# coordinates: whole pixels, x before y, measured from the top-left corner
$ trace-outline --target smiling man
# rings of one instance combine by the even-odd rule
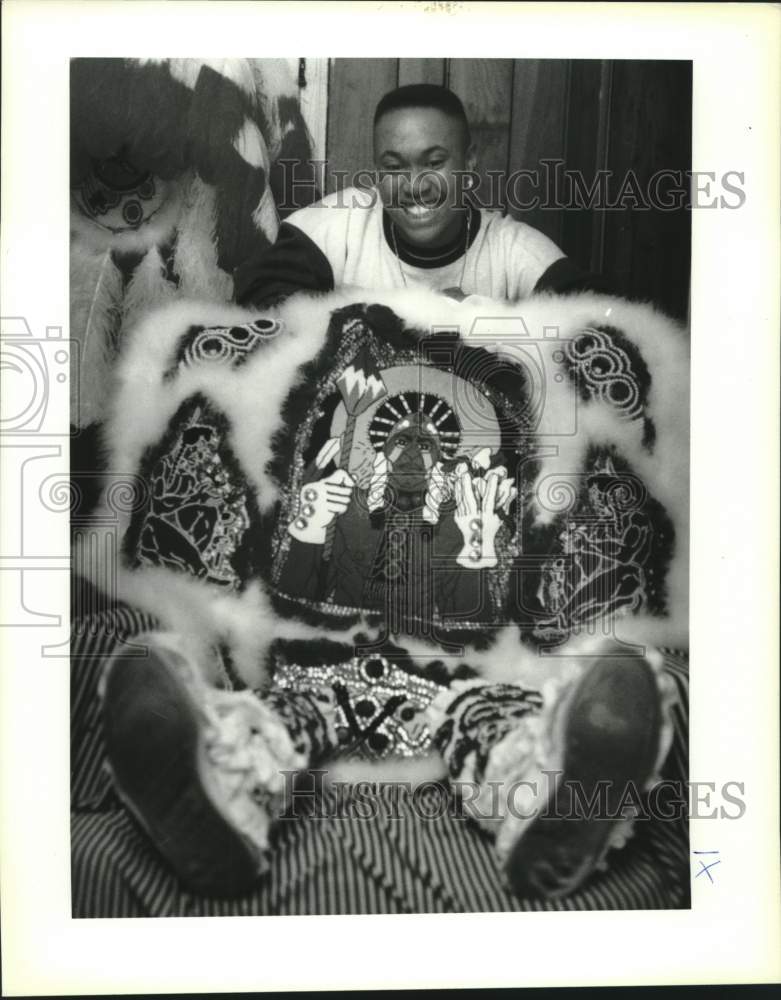
[[[234,274],[236,300],[242,304],[266,305],[299,290],[326,291],[345,285],[372,288],[427,287],[459,298],[473,294],[515,301],[541,290],[564,292],[595,287],[594,280],[578,269],[550,239],[527,224],[480,207],[472,195],[478,157],[461,100],[445,87],[424,84],[403,87],[384,95],[374,115],[375,184],[369,188],[349,187],[292,214],[281,227],[276,245],[248,259]]]

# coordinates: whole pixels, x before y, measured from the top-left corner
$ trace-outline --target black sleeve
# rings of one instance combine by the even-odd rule
[[[591,291],[602,294],[615,295],[620,294],[609,281],[601,276],[583,270],[569,258],[564,257],[558,260],[548,267],[538,280],[534,288],[535,292],[549,291],[560,294],[579,291]]]
[[[329,261],[319,248],[303,231],[288,223],[282,223],[275,243],[251,256],[234,270],[234,300],[241,305],[271,305],[300,290],[317,291],[332,291],[334,287],[333,273]]]

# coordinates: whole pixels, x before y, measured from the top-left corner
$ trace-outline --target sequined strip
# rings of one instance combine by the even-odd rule
[[[431,744],[431,734],[424,718],[424,711],[444,688],[434,682],[404,670],[383,656],[370,657],[355,657],[347,662],[310,667],[286,663],[279,664],[275,674],[275,685],[283,690],[304,691],[331,687],[336,697],[336,734],[343,753],[371,759],[393,756],[413,757],[425,752]]]
[[[274,593],[278,598],[295,603],[310,610],[336,617],[346,617],[353,618],[362,616],[372,619],[382,620],[380,611],[320,602],[294,596],[275,589]],[[428,626],[434,629],[457,631],[482,631],[494,629],[500,624],[505,624],[498,619],[493,621],[469,621],[444,619],[437,615],[428,617],[405,615],[405,623],[416,623]]]

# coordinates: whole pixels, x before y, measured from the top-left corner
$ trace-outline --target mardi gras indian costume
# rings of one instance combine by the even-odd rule
[[[70,64],[71,153],[70,254],[70,335],[77,348],[72,352],[71,423],[82,428],[103,417],[109,385],[109,373],[127,333],[150,310],[183,297],[230,302],[233,296],[233,270],[252,253],[275,242],[283,215],[317,198],[310,162],[313,153],[298,101],[298,87],[287,59],[156,59],[76,58]],[[296,162],[295,184],[284,164]]]
[[[110,472],[90,544],[117,513],[110,494],[113,476],[133,474],[135,499],[118,514],[119,599],[154,617],[157,627],[116,652],[101,675],[102,721],[114,783],[124,801],[187,887],[208,894],[243,893],[267,872],[295,773],[316,767],[331,776],[446,779],[470,806],[469,817],[492,839],[496,865],[513,891],[525,897],[563,898],[602,876],[594,870],[626,840],[632,803],[656,784],[670,747],[672,689],[660,649],[686,647],[688,604],[688,345],[682,329],[647,306],[592,295],[540,296],[517,305],[452,301],[433,293],[347,291],[319,297],[300,294],[265,312],[185,301],[155,311],[130,334],[120,362],[106,434]],[[603,814],[594,820],[577,811],[578,803],[599,793]],[[88,573],[87,543],[76,556]]]

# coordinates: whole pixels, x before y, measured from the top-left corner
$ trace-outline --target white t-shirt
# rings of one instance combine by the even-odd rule
[[[530,226],[494,211],[479,210],[480,226],[466,253],[443,267],[416,267],[400,259],[388,243],[383,224],[383,208],[379,194],[375,189],[365,190],[352,187],[344,189],[291,214],[285,221],[306,234],[326,257],[332,269],[335,287],[346,285],[370,288],[423,287],[438,290],[460,287],[466,295],[476,294],[492,298],[513,300],[529,296],[539,279],[550,265],[566,256],[548,237]]]

